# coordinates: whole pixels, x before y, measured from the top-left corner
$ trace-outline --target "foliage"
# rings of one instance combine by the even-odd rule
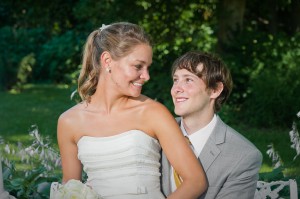
[[[144,17],[139,23],[152,35],[154,43],[154,50],[153,63],[150,69],[151,80],[145,85],[144,93],[150,97],[154,98],[167,106],[172,111],[172,103],[170,95],[170,89],[172,84],[171,71],[171,66],[177,57],[189,50],[193,50],[200,49],[204,51],[209,51],[213,50],[217,40],[215,37],[215,32],[211,24],[213,20],[214,3],[210,1],[202,4],[195,1],[185,1],[173,0],[172,3],[165,1],[158,1],[154,3],[150,0],[146,0],[138,3],[145,11]]]
[[[82,49],[83,43],[82,36],[74,31],[68,31],[61,35],[55,36],[41,47],[41,50],[37,57],[39,64],[35,66],[33,73],[34,79],[37,81],[41,81],[50,80],[57,83],[72,83],[77,79],[73,79],[72,72],[76,72],[79,68],[80,58],[80,53]]]
[[[268,182],[281,180],[285,181],[290,179],[294,177],[297,182],[298,188],[298,192],[300,195],[300,177],[298,176],[291,176],[286,173],[285,170],[291,167],[296,166],[295,163],[295,159],[299,156],[300,152],[300,139],[296,121],[294,121],[292,127],[292,129],[289,133],[291,143],[290,147],[296,151],[296,155],[294,156],[293,161],[289,164],[284,163],[281,158],[278,151],[275,150],[274,144],[270,144],[268,149],[266,153],[267,153],[272,160],[273,164],[273,170],[270,172],[260,173],[260,180]],[[281,196],[289,196],[289,191],[286,187],[281,193]],[[299,119],[300,117],[300,113],[299,111],[297,115]]]
[[[20,89],[20,86],[30,80],[31,75],[34,65],[36,61],[36,55],[40,48],[40,44],[44,43],[46,39],[44,29],[40,28],[25,29],[19,28],[17,29],[13,27],[6,26],[4,27],[0,27],[0,44],[1,48],[0,61],[0,89],[4,89],[11,88],[16,84]]]
[[[98,2],[92,0],[76,1],[55,0],[44,3],[32,0],[24,2],[4,0],[0,2],[0,29],[2,53],[0,57],[0,89],[22,91],[22,86],[27,83],[43,82],[75,84],[80,66],[82,47],[88,34],[102,24],[107,24],[118,21],[128,21],[142,25],[152,37],[154,44],[154,50],[153,63],[150,69],[151,79],[145,86],[143,93],[163,103],[172,111],[172,103],[169,93],[171,85],[170,71],[173,61],[180,55],[189,50],[199,50],[219,53],[233,73],[234,89],[228,105],[235,107],[237,122],[242,119],[252,125],[263,127],[276,124],[281,125],[280,121],[289,121],[293,118],[291,113],[299,109],[299,103],[294,107],[288,105],[299,98],[299,71],[296,67],[300,64],[299,55],[299,22],[300,5],[297,0],[283,1],[277,1],[270,7],[268,2],[248,1],[245,5],[239,1],[235,1],[244,14],[241,20],[243,25],[233,32],[229,30],[231,36],[230,42],[225,45],[221,46],[222,40],[220,36],[224,26],[233,27],[235,22],[220,18],[225,1],[207,0],[170,1],[152,0],[105,0]],[[253,117],[253,113],[258,113],[261,117]],[[239,11],[232,11],[234,16]]]
[[[300,72],[299,68],[300,58],[300,44],[296,41],[300,39],[299,33],[292,37],[285,34],[281,34],[273,35],[264,33],[254,34],[252,29],[244,32],[243,37],[237,38],[237,43],[230,47],[234,52],[234,56],[230,55],[226,56],[226,60],[231,69],[234,81],[234,88],[230,104],[238,107],[237,116],[239,120],[242,119],[251,125],[263,127],[280,126],[288,125],[285,123],[281,121],[290,121],[294,119],[293,113],[300,109],[300,103],[293,103],[300,98]]]
[[[31,144],[28,146],[23,146],[23,142],[19,142],[16,146],[11,145],[5,142],[5,140],[0,137],[0,141],[1,145],[6,147],[0,148],[0,162],[3,166],[3,178],[5,190],[7,191],[12,195],[19,199],[48,199],[50,194],[50,188],[53,181],[58,185],[62,178],[61,169],[61,162],[60,155],[57,148],[53,143],[49,136],[42,137],[36,125],[32,125],[29,131],[29,135],[31,138]],[[13,159],[19,160],[21,164],[26,165],[25,168],[16,169],[16,162],[11,160]],[[86,173],[82,171],[82,178],[83,182],[86,181],[87,177]],[[66,189],[72,188],[74,184],[71,181]],[[78,182],[76,182],[74,186],[78,186]],[[63,187],[62,191],[66,191]],[[88,187],[84,188],[88,190]]]
[[[49,198],[50,191],[49,193],[51,183],[60,179],[61,179],[61,175],[54,170],[57,169],[61,166],[60,159],[58,152],[50,146],[51,141],[48,137],[44,138],[40,136],[37,126],[33,126],[29,134],[32,138],[32,144],[27,147],[23,147],[21,142],[19,142],[16,149],[12,148],[6,143],[1,143],[6,146],[1,153],[4,154],[9,154],[11,159],[14,156],[18,158],[22,163],[27,165],[28,168],[23,170],[15,170],[15,163],[11,161],[6,157],[2,157],[4,174],[3,173],[4,184],[5,188],[9,193],[17,198],[32,198],[36,199]]]

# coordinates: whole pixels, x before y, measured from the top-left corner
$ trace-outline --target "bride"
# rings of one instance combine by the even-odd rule
[[[62,184],[75,180],[81,180],[83,169],[88,177],[84,185],[88,187],[100,197],[106,199],[160,199],[165,198],[160,189],[160,153],[162,148],[170,162],[182,178],[183,182],[179,188],[167,198],[196,198],[205,191],[207,186],[204,171],[186,142],[174,118],[164,105],[141,94],[142,86],[150,79],[149,68],[152,62],[152,48],[149,37],[145,33],[142,28],[134,24],[126,22],[119,22],[106,26],[104,25],[90,34],[85,45],[82,67],[78,82],[78,91],[83,101],[61,114],[58,120],[57,134],[62,163],[62,169],[63,175]],[[55,190],[50,194],[55,194]]]

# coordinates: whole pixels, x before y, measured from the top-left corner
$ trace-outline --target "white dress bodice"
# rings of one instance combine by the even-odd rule
[[[85,136],[81,137],[77,144],[78,146],[78,157],[83,165],[83,169],[86,173],[88,177],[86,184],[90,186],[101,196],[106,199],[160,199],[165,198],[160,190],[160,153],[161,147],[158,141],[140,130],[131,130],[123,133],[107,137],[95,137]]]

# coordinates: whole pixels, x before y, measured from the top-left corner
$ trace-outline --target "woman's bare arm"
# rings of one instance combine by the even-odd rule
[[[65,113],[60,116],[58,120],[57,131],[57,136],[58,142],[61,158],[62,164],[62,168],[63,176],[62,183],[66,183],[68,180],[72,179],[81,180],[82,167],[81,163],[78,159],[77,157],[78,153],[77,144],[75,141],[74,136],[76,131],[74,125],[76,125],[76,123],[71,120],[69,113]]]
[[[194,154],[190,147],[187,143],[176,121],[169,111],[162,105],[158,104],[157,107],[149,109],[149,113],[147,117],[154,127],[154,131],[155,135],[159,141],[168,159],[173,167],[181,177],[183,181],[180,187],[167,198],[174,199],[180,199],[184,198],[187,199],[198,198],[207,188],[207,183],[205,174],[201,165]]]

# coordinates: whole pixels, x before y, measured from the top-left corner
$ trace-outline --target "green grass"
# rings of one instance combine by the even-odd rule
[[[7,141],[14,143],[18,141],[27,142],[28,140],[28,131],[33,124],[37,125],[42,136],[48,136],[53,139],[56,139],[56,130],[57,120],[60,114],[76,103],[70,100],[70,96],[72,92],[72,89],[65,85],[26,85],[21,93],[5,92],[0,92],[0,135]]]
[[[267,145],[273,144],[275,151],[277,151],[281,158],[284,164],[288,168],[283,172],[287,175],[292,176],[300,176],[300,167],[297,165],[300,165],[300,157],[297,157],[294,162],[293,159],[296,155],[296,151],[290,147],[291,145],[289,134],[290,129],[283,129],[285,128],[277,129],[262,129],[253,127],[249,127],[240,124],[235,126],[233,125],[236,130],[242,134],[252,142],[253,142],[256,147],[260,150],[263,156],[263,164],[260,170],[260,173],[268,172],[272,171],[272,162],[271,158],[267,155],[266,151],[269,149]],[[291,125],[292,127],[292,120]]]
[[[14,94],[10,92],[0,92],[0,134],[4,139],[6,143],[8,142],[13,145],[20,141],[24,144],[30,144],[31,140],[28,131],[31,125],[35,124],[38,126],[40,134],[43,136],[48,136],[52,139],[53,146],[57,148],[56,131],[57,120],[60,114],[75,104],[74,100],[70,100],[70,95],[75,88],[71,88],[65,85],[26,85],[21,93]],[[295,165],[300,165],[300,160],[299,156],[295,161],[292,161],[294,156],[296,155],[295,150],[290,148],[289,131],[292,129],[262,129],[246,125],[246,124],[235,123],[230,125],[246,137],[256,145],[263,155],[263,164],[260,172],[263,173],[272,171],[272,162],[266,153],[269,144],[273,144],[276,150],[280,155],[285,165],[291,165],[285,171],[286,174],[293,176],[300,176],[300,167]],[[292,127],[292,121],[290,121],[291,125]]]

